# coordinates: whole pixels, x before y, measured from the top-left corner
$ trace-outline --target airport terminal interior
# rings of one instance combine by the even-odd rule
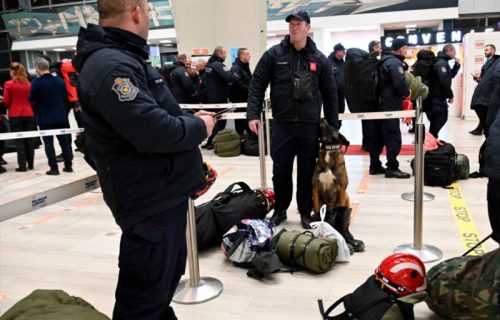
[[[424,245],[436,247],[443,256],[425,263],[426,270],[445,260],[459,256],[491,233],[486,193],[488,178],[461,179],[446,187],[423,186],[423,191],[434,197],[423,202],[421,231],[416,226],[414,203],[402,197],[416,190],[414,179],[391,179],[369,173],[370,153],[361,151],[362,129],[360,119],[343,120],[340,131],[351,143],[344,155],[349,183],[347,188],[352,210],[350,232],[367,245],[364,252],[353,252],[348,262],[337,262],[327,273],[317,274],[303,270],[277,272],[259,280],[247,276],[247,269],[234,266],[218,246],[198,253],[199,276],[217,278],[223,285],[223,293],[207,302],[189,304],[172,302],[177,318],[184,320],[242,320],[246,319],[285,320],[321,319],[317,300],[321,298],[326,306],[359,287],[399,245],[413,245],[420,236]],[[0,174],[0,317],[16,303],[37,289],[61,290],[85,300],[111,319],[118,276],[118,259],[121,231],[104,200],[96,179],[96,172],[86,163],[81,152],[74,151],[73,172],[61,172],[58,176],[47,175],[48,166],[43,144],[35,150],[34,170],[15,172],[18,166],[15,149],[3,154],[5,173]],[[268,31],[266,39],[255,40],[261,30],[243,34],[250,38],[251,66],[252,71],[265,49],[278,43],[289,32],[285,17],[298,8],[311,13],[312,36],[322,52],[328,57],[337,42],[348,48],[358,47],[366,50],[370,40],[379,40],[386,49],[396,38],[404,38],[409,46],[407,62],[411,65],[415,62],[418,51],[425,48],[438,53],[446,43],[453,43],[462,66],[451,87],[457,99],[449,105],[449,118],[438,138],[453,144],[457,153],[466,155],[470,162],[469,173],[479,170],[478,154],[486,136],[469,134],[479,122],[470,105],[475,86],[472,75],[478,75],[484,62],[484,46],[491,43],[500,48],[500,1],[464,1],[333,1],[267,0],[267,19],[262,20]],[[43,53],[56,60],[69,59],[75,54],[76,36],[81,23],[96,22],[96,1],[18,1],[0,0],[0,86],[8,79],[10,62],[21,61],[34,76],[34,59]],[[220,36],[224,43],[216,43],[216,36],[207,40],[196,34],[196,25],[191,22],[191,30],[181,32],[176,26],[185,28],[187,21],[175,21],[175,7],[181,1],[167,0],[151,0],[150,54],[159,68],[171,63],[175,54],[185,52],[193,61],[210,56],[216,45],[227,46],[228,54],[225,64],[230,68],[238,47],[246,46],[230,36]],[[203,157],[219,173],[215,183],[206,194],[195,200],[195,206],[205,203],[234,182],[245,182],[253,189],[272,186],[273,161],[268,154],[262,160],[255,156],[222,157],[200,146]],[[400,122],[403,149],[398,158],[401,171],[412,173],[411,162],[415,155],[415,135],[408,124]],[[287,217],[276,229],[303,231],[294,195]],[[425,301],[414,305],[415,319],[444,319],[429,309]],[[498,243],[490,239],[475,249],[470,255],[478,256],[498,248]],[[61,18],[51,28],[41,13]],[[202,44],[192,44],[190,39],[183,43],[176,40],[190,35]],[[252,4],[248,19],[254,19],[259,5]],[[78,128],[72,111],[69,116],[72,130]],[[187,265],[183,281],[193,278]],[[177,8],[182,17],[189,17],[189,10]],[[429,129],[429,120],[423,115],[424,128]],[[233,120],[228,120],[228,128],[234,128]],[[296,163],[293,172],[295,193]],[[56,155],[62,150],[56,145]],[[189,49],[182,49],[189,42]]]

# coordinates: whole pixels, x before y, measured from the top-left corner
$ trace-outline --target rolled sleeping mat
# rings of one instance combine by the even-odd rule
[[[331,269],[337,256],[338,248],[337,241],[334,239],[314,237],[311,232],[307,231],[303,233],[299,231],[294,230],[292,231],[285,231],[280,236],[276,246],[276,251],[281,262],[290,266],[299,266],[309,271],[316,273],[325,273]]]

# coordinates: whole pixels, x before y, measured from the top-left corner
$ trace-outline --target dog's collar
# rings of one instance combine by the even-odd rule
[[[342,144],[338,144],[334,145],[323,145],[323,148],[328,151],[336,150],[340,150],[342,148]]]

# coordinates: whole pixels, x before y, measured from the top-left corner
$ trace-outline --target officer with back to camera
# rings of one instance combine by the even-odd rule
[[[113,319],[162,320],[177,319],[173,310],[169,305],[181,276],[184,272],[187,253],[185,239],[186,217],[188,197],[198,192],[205,184],[204,171],[201,154],[198,146],[211,132],[214,125],[213,113],[199,112],[198,116],[186,115],[181,110],[159,74],[148,62],[147,40],[149,28],[148,0],[99,0],[98,5],[100,17],[99,26],[91,24],[80,30],[76,56],[73,62],[79,73],[78,93],[82,106],[82,118],[86,135],[86,149],[90,158],[94,161],[105,201],[122,231],[120,246],[118,283],[116,289]]]
[[[404,172],[399,169],[399,163],[397,159],[401,149],[402,142],[399,119],[385,119],[381,120],[374,120],[371,125],[372,134],[370,140],[370,166],[369,175],[385,174],[385,178],[410,178],[410,174]],[[393,40],[391,51],[382,56],[379,68],[377,93],[379,93],[379,111],[399,111],[402,109],[403,99],[411,94],[405,80],[404,69],[403,62],[407,52],[407,44],[404,39],[398,39]],[[387,164],[387,168],[383,168],[380,158],[384,145],[386,148]]]
[[[438,54],[432,70],[430,78],[429,93],[428,97],[423,101],[423,108],[430,123],[429,131],[433,136],[437,138],[440,131],[444,126],[448,119],[448,103],[453,103],[454,99],[454,95],[452,89],[452,80],[457,74],[461,66],[457,57],[456,59],[456,50],[452,44],[446,44]],[[450,68],[449,61],[454,60],[455,62],[453,68]]]
[[[271,84],[271,101],[273,117],[272,144],[273,174],[273,182],[275,194],[275,210],[271,219],[278,225],[287,218],[286,212],[292,199],[293,186],[292,177],[294,159],[297,157],[297,189],[296,198],[303,228],[310,228],[312,204],[312,176],[319,148],[319,122],[323,103],[325,117],[329,124],[339,128],[337,96],[335,82],[328,59],[318,50],[308,34],[311,28],[309,15],[304,10],[291,13],[286,19],[289,24],[289,34],[282,41],[265,52],[256,66],[249,90],[247,114],[250,129],[257,134],[261,125],[260,118],[266,87]]]

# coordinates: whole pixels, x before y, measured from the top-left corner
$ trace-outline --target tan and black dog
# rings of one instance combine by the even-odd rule
[[[320,208],[325,204],[327,205],[327,212],[331,212],[335,208],[339,207],[350,208],[350,203],[349,197],[346,191],[348,184],[348,177],[345,164],[344,156],[342,150],[342,146],[348,146],[349,142],[337,129],[329,125],[324,118],[320,121],[321,139],[321,147],[312,180],[313,202],[313,208],[315,215],[319,215]]]

